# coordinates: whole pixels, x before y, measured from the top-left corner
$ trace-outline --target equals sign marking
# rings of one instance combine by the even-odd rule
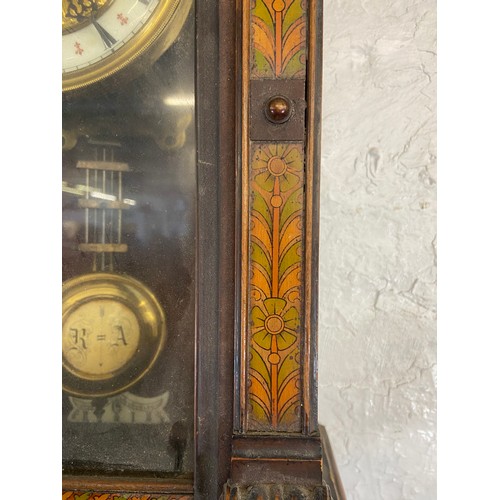
[[[106,338],[106,336],[101,334],[102,335],[97,335],[97,340],[100,341],[104,341]]]

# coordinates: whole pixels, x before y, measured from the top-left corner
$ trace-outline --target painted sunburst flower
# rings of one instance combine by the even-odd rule
[[[283,350],[289,348],[295,341],[297,337],[296,330],[299,324],[299,311],[293,306],[285,310],[287,303],[284,299],[276,298],[269,298],[263,301],[263,309],[259,306],[253,306],[251,313],[251,318],[253,330],[252,340],[263,349],[270,350],[274,336],[277,342],[277,350]]]
[[[258,186],[266,191],[271,192],[274,190],[275,180],[278,179],[280,191],[285,192],[294,187],[300,182],[303,170],[303,155],[300,149],[295,145],[280,145],[274,144],[259,147],[255,150],[252,163],[252,167],[256,172],[254,179]]]

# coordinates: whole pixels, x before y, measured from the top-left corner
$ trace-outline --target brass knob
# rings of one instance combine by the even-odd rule
[[[282,96],[275,96],[268,100],[265,109],[265,114],[267,119],[271,122],[277,124],[281,124],[285,122],[290,118],[292,110],[292,106],[289,100]]]

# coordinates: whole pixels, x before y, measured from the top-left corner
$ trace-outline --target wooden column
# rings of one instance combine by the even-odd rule
[[[241,181],[241,252],[240,329],[237,341],[238,364],[235,404],[235,428],[232,447],[231,479],[226,488],[225,498],[331,498],[322,481],[322,453],[317,423],[316,332],[317,294],[318,166],[319,126],[320,44],[320,0],[241,0],[241,141],[239,145]]]

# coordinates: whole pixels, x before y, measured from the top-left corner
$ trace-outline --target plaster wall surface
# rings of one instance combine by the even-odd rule
[[[323,114],[320,237],[319,368],[319,416],[329,435],[348,500],[431,500],[436,498],[436,8],[434,0],[324,0]]]

